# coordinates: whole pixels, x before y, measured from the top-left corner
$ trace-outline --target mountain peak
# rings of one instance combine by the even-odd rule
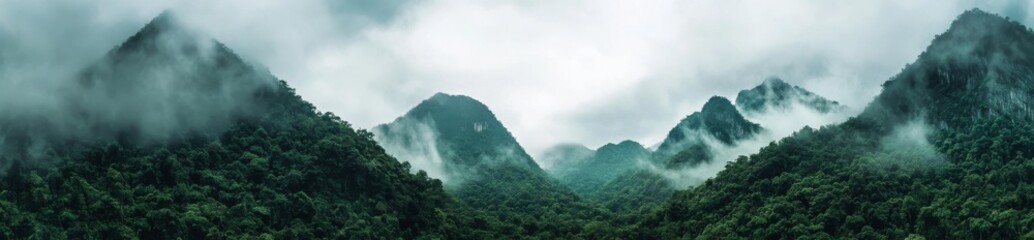
[[[732,113],[736,111],[735,106],[726,98],[719,96],[713,96],[705,103],[701,111],[703,113],[718,113],[725,114]]]
[[[437,92],[430,98],[428,99],[446,99],[450,98],[459,97],[463,95],[452,95],[442,92]]]
[[[595,151],[599,153],[604,153],[612,151],[628,151],[632,150],[639,151],[647,151],[644,146],[643,146],[637,142],[630,140],[625,140],[617,144],[611,143],[602,146]]]
[[[992,57],[995,52],[1004,53],[1008,57],[1021,53],[1018,49],[1012,49],[1011,42],[1022,42],[1031,40],[1031,35],[1029,29],[1023,25],[1000,16],[977,9],[973,9],[960,14],[952,23],[947,31],[937,36],[921,57],[928,55],[939,58],[963,57],[970,55],[977,57]],[[948,56],[954,54],[961,54],[961,56]]]
[[[75,80],[74,91],[83,93],[68,97],[72,107],[82,114],[78,117],[91,124],[90,128],[119,135],[138,135],[142,138],[165,138],[186,131],[203,132],[227,126],[235,120],[265,111],[259,95],[280,89],[276,77],[267,71],[260,70],[246,62],[227,47],[213,39],[186,28],[170,10],[159,15],[100,59],[81,71]],[[122,134],[118,132],[133,132],[133,134]]]
[[[388,124],[379,126],[374,131],[381,133],[378,141],[391,141],[404,138],[413,129],[421,129],[426,128],[434,131],[439,146],[431,146],[448,155],[447,167],[461,169],[479,166],[492,165],[499,162],[513,163],[536,172],[542,172],[540,168],[524,150],[517,141],[488,107],[476,99],[462,95],[452,95],[444,93],[436,93],[413,108],[403,116]],[[425,126],[421,127],[408,126],[414,124]]]
[[[441,92],[438,92],[428,99],[426,100],[435,102],[439,104],[450,105],[456,104],[467,105],[477,105],[484,106],[484,110],[488,110],[487,106],[475,99],[471,97],[463,95],[454,95]]]
[[[888,119],[896,122],[922,116],[935,122],[965,125],[967,120],[991,117],[1011,116],[1030,119],[1034,119],[1034,111],[1030,110],[1029,102],[1034,100],[1033,77],[1028,73],[1034,71],[1034,35],[1027,27],[997,15],[974,9],[959,15],[947,31],[937,36],[915,62],[906,66],[902,71],[883,84],[883,91],[862,115],[882,119]]]
[[[751,89],[743,90],[739,92],[736,98],[736,105],[742,110],[747,113],[761,113],[773,109],[788,109],[792,107],[796,104],[800,104],[806,107],[821,113],[827,113],[842,110],[844,107],[837,102],[822,97],[803,88],[789,84],[777,77],[771,77],[766,79],[759,85]]]
[[[683,119],[671,130],[658,148],[654,158],[663,160],[692,145],[702,143],[704,138],[713,138],[724,144],[731,145],[736,141],[750,137],[762,131],[762,127],[758,124],[748,121],[727,98],[715,96],[708,100],[700,111],[689,115]]]
[[[176,28],[180,26],[179,20],[175,13],[171,10],[165,10],[151,20],[145,27],[145,29],[150,28],[161,29]]]
[[[438,92],[431,97],[425,100],[412,109],[406,114],[407,116],[424,117],[429,114],[440,114],[447,113],[459,118],[453,120],[474,121],[484,121],[497,122],[494,115],[488,107],[476,99],[463,95],[454,95]]]
[[[1013,23],[1007,19],[1006,19],[995,14],[983,11],[978,8],[974,8],[966,11],[956,17],[948,31],[952,31],[953,28],[962,27],[967,25],[971,25],[986,26],[986,24],[1001,24],[1005,25]]]
[[[124,42],[114,50],[114,55],[122,55],[129,54],[140,51],[147,51],[162,50],[167,51],[173,49],[191,49],[195,50],[202,47],[201,45],[217,45],[214,39],[206,38],[185,26],[180,20],[175,13],[170,10],[165,10],[149,22],[139,31]]]
[[[769,77],[764,80],[762,84],[766,86],[774,87],[781,86],[790,86],[789,84],[784,81],[780,78],[776,77]]]

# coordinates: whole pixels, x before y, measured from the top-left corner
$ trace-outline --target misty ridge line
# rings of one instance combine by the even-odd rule
[[[142,62],[155,61],[165,66],[152,72],[138,72],[114,76],[105,76],[117,71],[109,69],[123,66],[93,65],[80,83],[80,87],[87,90],[77,98],[67,101],[74,103],[72,112],[80,112],[79,119],[86,119],[86,123],[66,124],[54,124],[83,130],[63,130],[57,132],[79,132],[75,136],[98,135],[112,135],[119,139],[125,134],[136,135],[128,138],[155,139],[165,139],[171,137],[173,133],[182,129],[199,132],[223,128],[231,122],[231,116],[253,111],[252,106],[247,106],[249,94],[262,85],[252,85],[233,83],[235,79],[276,79],[271,76],[253,77],[239,77],[249,71],[221,73],[215,78],[227,80],[202,82],[202,84],[186,83],[176,80],[194,78],[169,77],[195,74],[199,72],[209,72],[207,66],[170,64],[199,59],[207,65],[221,66],[241,59],[230,53],[230,59],[216,59],[229,50],[221,44],[210,39],[202,39],[179,29],[172,13],[166,12],[145,26],[144,30],[130,38],[126,43],[132,43],[151,34],[171,34],[170,38],[158,38],[156,42],[140,46],[168,54],[167,59],[148,59]],[[108,54],[114,58],[112,65],[123,64],[140,59],[131,52],[137,45],[120,46]],[[157,83],[143,84],[139,81],[112,82],[97,80],[97,79],[153,79]],[[201,91],[201,95],[185,96],[171,93],[191,93]],[[137,113],[138,119],[125,120],[125,115],[135,115],[130,113]],[[192,86],[206,86],[201,89],[180,89]],[[160,99],[151,101],[141,100],[156,96]],[[130,130],[120,130],[120,126],[130,126]],[[204,103],[226,103],[226,105],[210,105]],[[50,117],[61,113],[46,113]],[[173,28],[171,32],[166,32],[164,28]],[[149,63],[135,63],[146,67]],[[207,89],[215,92],[203,92]],[[141,66],[129,65],[135,68]],[[191,114],[178,114],[186,112]]]
[[[70,123],[48,123],[59,128],[63,126],[74,130],[58,130],[54,135],[75,132],[70,136],[111,136],[99,138],[138,138],[144,141],[161,141],[184,129],[188,132],[217,132],[231,123],[233,116],[254,111],[247,96],[263,85],[250,85],[247,81],[251,79],[276,79],[271,76],[241,76],[251,70],[215,74],[218,81],[187,82],[180,79],[198,79],[184,76],[194,75],[199,72],[213,72],[206,65],[219,66],[216,72],[223,72],[224,66],[241,60],[222,44],[185,29],[178,23],[171,12],[165,12],[107,55],[113,60],[91,66],[82,75],[78,87],[71,87],[63,91],[86,90],[65,104],[74,105],[67,111],[80,113],[74,117],[59,117],[55,119],[85,119],[85,121]],[[432,156],[429,164],[415,164],[417,169],[428,171],[437,177],[446,178],[441,169],[435,169],[434,164],[441,164],[441,156]],[[148,72],[126,72],[116,68],[146,68],[153,65],[164,66]],[[151,55],[138,56],[136,51],[156,51],[166,54],[157,60]],[[64,115],[60,111],[43,113],[51,119]],[[415,154],[398,154],[399,159],[408,159]],[[427,148],[430,155],[438,153],[437,148]],[[183,95],[197,92],[201,92],[197,95]],[[218,59],[228,55],[230,59]],[[145,78],[149,81],[133,81]],[[139,118],[125,118],[134,115]],[[125,67],[119,64],[132,64]],[[193,65],[200,62],[204,65]],[[203,86],[197,89],[188,88]]]
[[[280,91],[280,81],[266,71],[253,67],[221,43],[182,24],[171,11],[166,11],[145,25],[136,33],[97,60],[84,66],[73,74],[45,76],[52,80],[32,79],[48,87],[30,88],[17,88],[18,84],[0,91],[13,94],[0,94],[0,101],[8,103],[0,112],[0,147],[3,157],[37,159],[53,154],[48,153],[67,144],[101,144],[105,142],[116,142],[140,146],[162,146],[193,138],[215,138],[237,121],[255,118],[266,112],[264,96]],[[20,98],[23,96],[50,96],[53,98]],[[6,167],[11,161],[4,161],[0,167]]]
[[[121,45],[48,91],[59,98],[0,111],[0,216],[30,215],[29,221],[0,217],[0,222],[22,221],[12,235],[73,234],[91,230],[94,222],[112,236],[189,235],[197,238],[271,231],[260,237],[304,238],[318,236],[367,237],[491,239],[508,237],[672,239],[685,238],[789,238],[793,236],[840,237],[943,237],[988,232],[1002,228],[1023,229],[992,236],[1016,236],[1030,230],[1031,211],[1023,204],[1030,199],[1030,138],[1034,89],[1034,31],[977,9],[962,14],[915,61],[883,84],[884,90],[863,108],[851,108],[775,77],[764,78],[756,87],[740,90],[733,101],[721,95],[687,95],[685,102],[699,96],[713,96],[673,125],[664,139],[648,147],[629,139],[591,149],[580,144],[559,145],[534,158],[487,105],[469,96],[436,93],[393,121],[363,131],[328,112],[322,114],[271,73],[245,61],[226,46],[179,24],[172,12],[162,13]]]
[[[698,184],[719,172],[725,164],[740,156],[756,152],[760,147],[791,134],[795,131],[809,125],[820,126],[844,120],[847,113],[846,108],[797,87],[780,87],[780,91],[772,90],[774,80],[768,79],[757,87],[768,91],[759,93],[755,101],[760,101],[750,112],[751,118],[770,119],[781,119],[791,126],[772,125],[781,129],[775,131],[765,128],[747,131],[735,125],[730,130],[734,137],[727,135],[721,141],[708,130],[705,122],[695,122],[697,129],[691,129],[681,124],[672,130],[672,134],[686,136],[675,140],[667,139],[663,145],[675,151],[665,156],[658,156],[656,151],[647,151],[652,157],[647,156],[629,160],[636,166],[626,169],[619,167],[618,173],[640,169],[662,176],[681,190]],[[409,117],[426,103],[440,102],[436,98],[449,95],[437,94],[389,125],[382,125],[374,129],[375,137],[390,154],[414,167],[412,172],[424,171],[430,176],[443,180],[446,184],[455,186],[454,178],[472,175],[470,169],[457,167],[452,159],[463,158],[455,155],[454,144],[444,144],[439,139],[442,134],[436,126],[443,123],[433,113],[417,118]],[[658,164],[663,165],[674,152],[680,151],[690,145],[702,145],[709,157],[701,163],[677,168],[654,166]],[[459,128],[480,133],[486,126],[481,122],[459,121]],[[503,162],[497,159],[486,159],[487,156],[504,159],[510,154],[475,156],[474,162],[492,163]],[[739,109],[726,100],[723,107],[705,106],[706,109],[717,109],[739,115]],[[547,168],[553,177],[563,179],[569,172],[562,169]],[[554,167],[554,163],[543,162],[547,157],[540,156],[534,160],[538,165]],[[575,160],[566,167],[574,168],[583,165],[585,160]],[[593,159],[597,152],[589,149],[582,159]],[[731,121],[730,117],[718,115],[715,121]],[[705,113],[693,113],[702,117],[716,110],[705,110]],[[564,161],[564,155],[553,157],[555,161]],[[690,116],[686,119],[697,119],[701,117]],[[487,107],[483,107],[482,111],[488,112]],[[805,121],[801,116],[811,119]],[[463,170],[447,170],[458,168]]]

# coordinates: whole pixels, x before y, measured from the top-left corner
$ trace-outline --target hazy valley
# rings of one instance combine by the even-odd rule
[[[233,48],[193,26],[174,11],[164,11],[101,56],[69,74],[54,73],[54,80],[30,89],[3,89],[0,121],[0,239],[690,239],[1034,239],[1034,33],[1027,25],[975,8],[961,13],[896,75],[872,81],[882,89],[864,105],[844,105],[844,96],[824,96],[797,84],[803,80],[777,76],[749,79],[752,84],[740,90],[677,96],[703,105],[676,113],[683,118],[656,128],[667,129],[659,142],[644,142],[638,135],[600,145],[577,142],[551,141],[552,146],[533,150],[510,128],[494,107],[458,91],[433,93],[391,121],[365,129],[352,125],[347,117],[318,108],[275,72],[235,52]],[[341,94],[341,101],[364,101],[359,97]]]

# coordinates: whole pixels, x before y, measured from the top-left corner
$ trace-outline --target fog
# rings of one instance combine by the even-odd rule
[[[173,9],[189,22],[298,89],[298,93],[324,111],[331,111],[359,127],[368,128],[390,121],[435,92],[448,92],[472,96],[488,105],[532,155],[540,155],[547,147],[564,142],[576,142],[592,147],[627,139],[649,144],[659,142],[671,126],[714,95],[731,96],[771,75],[795,80],[797,84],[820,95],[830,97],[859,110],[880,90],[879,85],[916,57],[934,36],[946,29],[955,16],[975,6],[1033,26],[1029,1],[815,1],[643,1],[632,4],[622,1],[378,1],[374,4],[360,1],[149,1],[103,0],[86,2],[69,0],[0,1],[0,11],[0,113],[13,108],[45,109],[54,106],[47,92],[55,88],[56,76],[70,75],[100,57],[165,9]]]
[[[446,170],[445,163],[442,155],[444,151],[439,151],[438,136],[438,132],[432,119],[428,118],[421,121],[409,118],[401,118],[389,126],[386,125],[372,129],[375,135],[375,139],[388,153],[396,158],[400,161],[407,162],[411,165],[411,172],[425,171],[429,177],[435,178],[446,182],[450,182],[451,178]]]
[[[668,169],[660,168],[652,164],[642,164],[650,171],[663,176],[671,181],[677,188],[682,189],[697,185],[717,175],[728,163],[736,160],[741,156],[748,156],[756,153],[762,148],[774,142],[791,135],[807,126],[817,128],[827,125],[841,123],[858,111],[850,108],[840,110],[827,113],[821,113],[803,104],[797,100],[793,100],[788,106],[779,108],[768,108],[764,111],[745,115],[746,118],[752,122],[761,124],[763,131],[749,138],[737,141],[732,145],[727,145],[707,134],[699,133],[687,133],[687,136],[695,136],[686,139],[696,142],[702,142],[709,147],[713,158],[708,162],[695,166],[678,169]]]
[[[0,122],[4,126],[0,130],[0,139],[4,139],[3,152],[34,158],[40,157],[54,142],[103,142],[114,141],[142,145],[163,143],[174,138],[216,135],[237,119],[256,112],[261,104],[256,97],[259,92],[275,91],[275,78],[264,71],[248,66],[222,45],[182,24],[170,13],[163,18],[146,26],[148,30],[134,36],[133,40],[117,47],[87,64],[77,65],[74,60],[52,61],[54,65],[33,65],[18,61],[1,66],[5,71],[0,97]],[[46,61],[47,55],[39,58],[26,57],[27,61]]]
[[[927,125],[922,118],[917,118],[895,127],[893,131],[881,140],[879,149],[862,157],[863,161],[878,169],[926,170],[943,168],[949,164],[944,155],[937,150],[929,141],[929,138],[932,133],[930,126]]]

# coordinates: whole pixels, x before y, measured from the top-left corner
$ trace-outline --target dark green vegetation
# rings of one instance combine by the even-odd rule
[[[791,108],[795,104],[800,104],[821,113],[828,113],[836,111],[841,111],[844,107],[837,102],[826,99],[800,87],[791,85],[778,78],[770,78],[765,80],[762,84],[754,88],[747,90],[743,90],[738,93],[736,99],[736,106],[741,110],[749,114],[760,113],[775,109],[775,110]]]
[[[642,227],[656,229],[649,238],[674,238],[678,237],[766,239],[785,238],[823,238],[900,239],[915,235],[933,239],[1007,239],[1034,238],[1034,134],[1030,108],[1034,77],[1034,34],[1024,26],[978,10],[971,10],[958,17],[947,32],[936,37],[924,53],[884,85],[884,90],[861,115],[837,126],[803,130],[763,149],[758,154],[736,160],[715,178],[692,190],[677,193],[658,214],[643,222]],[[909,148],[932,147],[940,156],[918,154],[886,154],[889,146],[880,142],[916,126],[922,129]]]
[[[480,167],[500,165],[514,165],[540,175],[544,172],[524,150],[510,133],[485,105],[467,96],[451,95],[438,93],[418,105],[392,123],[379,126],[374,130],[383,141],[403,143],[401,148],[413,148],[413,145],[431,144],[442,157],[446,172],[453,173],[457,176],[464,176],[469,171],[475,171]],[[435,136],[434,143],[412,140],[411,136],[425,133],[414,133],[413,129],[425,129]],[[417,128],[413,125],[424,125]]]
[[[606,218],[609,213],[597,206],[589,203],[547,175],[528,155],[509,132],[485,105],[467,96],[438,93],[415,107],[392,123],[380,126],[376,129],[378,141],[389,145],[392,153],[401,155],[408,151],[432,148],[438,154],[445,171],[447,190],[472,211],[485,214],[478,226],[486,226],[486,231],[512,238],[526,236],[546,238],[570,238],[581,232],[581,227],[593,218]],[[411,140],[420,135],[438,136],[432,142]]]
[[[713,146],[733,146],[764,131],[759,124],[748,122],[726,98],[714,97],[700,110],[679,122],[654,154],[631,140],[593,150],[573,145],[556,149],[563,159],[544,172],[486,106],[469,97],[437,94],[395,121],[367,133],[328,113],[321,113],[269,73],[245,63],[224,45],[180,27],[171,15],[164,14],[75,78],[53,108],[0,117],[0,224],[0,239],[126,238],[161,239],[244,238],[289,239],[333,238],[388,239],[798,239],[1034,239],[1034,32],[1023,26],[975,9],[960,16],[946,33],[939,35],[918,59],[884,84],[884,91],[858,116],[838,125],[803,129],[750,155],[736,159],[714,178],[681,192],[663,173],[677,173],[716,160]],[[836,111],[837,104],[774,79],[737,97],[741,109],[761,109],[801,102],[820,111]],[[444,183],[412,168],[416,165],[435,168]],[[398,150],[433,156],[426,158],[394,158]]]
[[[626,141],[619,144],[608,144],[595,151],[594,155],[583,160],[578,160],[579,164],[557,168],[554,174],[561,182],[582,196],[615,212],[626,212],[630,210],[647,210],[668,198],[676,189],[678,185],[660,174],[680,174],[675,172],[710,162],[714,159],[713,145],[724,147],[735,146],[738,142],[759,134],[762,130],[761,126],[745,119],[731,102],[724,98],[715,96],[709,99],[701,110],[687,116],[675,126],[655,152],[644,149],[640,144],[630,141]]]
[[[164,14],[87,70],[81,83],[89,91],[106,92],[105,99],[95,99],[98,95],[82,94],[74,106],[85,106],[94,101],[123,101],[147,107],[162,106],[116,90],[158,88],[157,84],[180,91],[166,93],[190,98],[168,97],[165,106],[185,106],[202,101],[250,101],[240,111],[208,115],[219,119],[193,118],[206,116],[181,116],[183,131],[169,131],[157,136],[148,131],[149,123],[120,121],[88,107],[79,108],[82,120],[91,123],[93,133],[111,133],[88,138],[72,135],[60,136],[55,132],[46,139],[34,138],[46,128],[64,127],[45,121],[29,129],[4,128],[6,146],[25,152],[5,152],[0,162],[13,162],[0,183],[0,239],[124,238],[218,238],[235,237],[258,238],[355,238],[447,236],[445,220],[453,201],[441,188],[441,183],[422,174],[410,174],[408,166],[387,155],[373,140],[371,133],[355,129],[332,114],[316,112],[314,107],[300,98],[283,82],[275,82],[270,74],[254,70],[219,43],[199,38],[180,38],[184,32],[169,14]],[[247,85],[247,81],[263,85],[241,94],[218,86]],[[210,112],[191,109],[168,109],[174,114],[205,114]],[[168,80],[137,78],[150,75],[176,77]],[[19,124],[5,121],[4,126]],[[150,144],[138,144],[145,138]]]
[[[751,137],[761,132],[762,127],[745,119],[730,101],[722,97],[715,96],[709,99],[700,111],[692,114],[680,121],[668,134],[654,154],[653,159],[663,164],[684,165],[693,165],[712,160],[692,158],[698,156],[706,156],[706,153],[682,153],[682,158],[677,159],[672,163],[671,157],[679,155],[683,150],[693,151],[703,148],[708,148],[705,141],[712,139],[726,145],[733,145],[737,141]],[[692,145],[700,145],[695,147]]]
[[[597,149],[591,157],[585,160],[581,161],[581,164],[570,166],[571,170],[563,174],[557,176],[560,182],[582,196],[591,195],[604,185],[618,177],[618,176],[631,170],[638,169],[640,164],[645,164],[648,159],[650,152],[637,142],[627,140],[617,144],[608,144]]]

